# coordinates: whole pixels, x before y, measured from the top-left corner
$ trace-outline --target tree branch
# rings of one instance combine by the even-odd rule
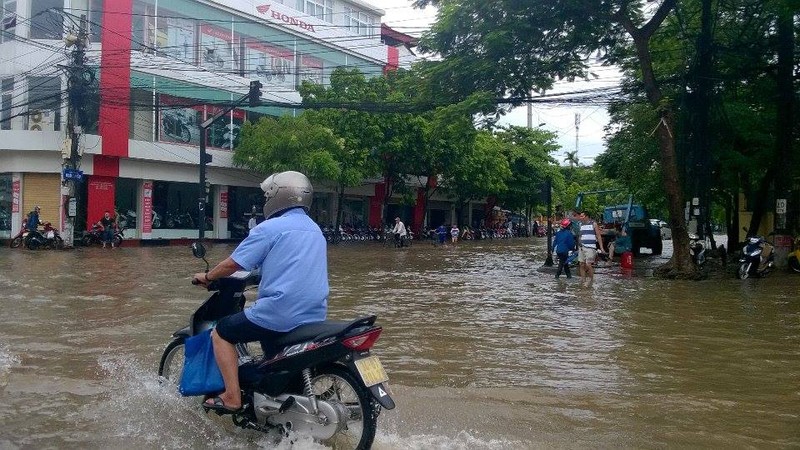
[[[677,0],[665,0],[659,7],[655,14],[653,16],[641,29],[642,37],[648,40],[652,35],[660,26],[667,16],[672,10],[676,4]]]

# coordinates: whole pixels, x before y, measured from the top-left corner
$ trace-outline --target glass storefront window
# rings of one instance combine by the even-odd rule
[[[32,76],[28,78],[28,93],[29,109],[27,129],[34,131],[60,131],[62,97],[61,82],[60,77],[38,77]]]
[[[125,228],[136,228],[137,224],[137,206],[138,180],[123,178],[116,179],[115,200],[115,208],[118,224]]]
[[[242,239],[248,235],[248,223],[250,218],[255,210],[257,222],[263,221],[263,206],[264,202],[263,191],[259,188],[240,187],[231,185],[228,189],[228,228],[231,238],[238,239]]]
[[[30,14],[30,37],[34,39],[62,39],[63,35],[63,17],[57,10],[63,9],[64,5],[64,0],[32,0]]]
[[[10,174],[0,174],[0,237],[10,237],[11,226],[12,198],[12,178]]]
[[[153,209],[155,213],[153,220],[153,228],[182,229],[197,229],[198,187],[196,183],[190,183],[155,181],[153,192]],[[206,208],[206,224],[205,228],[208,232],[213,229],[213,198],[209,198]]]

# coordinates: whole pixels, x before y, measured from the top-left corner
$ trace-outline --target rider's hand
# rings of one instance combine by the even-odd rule
[[[195,274],[192,280],[192,284],[198,285],[200,286],[207,287],[210,281],[207,277],[207,273],[203,272],[200,272]]]

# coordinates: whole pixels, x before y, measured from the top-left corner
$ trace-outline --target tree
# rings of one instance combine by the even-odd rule
[[[336,136],[331,129],[317,122],[309,120],[307,116],[301,115],[297,117],[283,116],[277,118],[263,117],[255,124],[247,122],[243,125],[240,145],[234,151],[233,160],[236,165],[248,168],[262,174],[267,174],[289,170],[295,170],[303,173],[316,182],[336,180],[340,187],[359,175],[347,166],[348,161],[341,156],[346,153],[344,140]],[[337,228],[339,221],[340,215],[337,215]]]
[[[678,0],[663,0],[651,14],[644,14],[642,2],[629,0],[601,1],[538,0],[523,2],[504,0],[488,2],[477,0],[417,0],[415,6],[425,6],[432,3],[439,7],[437,22],[423,38],[423,48],[440,53],[444,61],[430,70],[431,76],[450,86],[450,91],[456,96],[475,90],[486,90],[499,95],[527,96],[535,88],[549,88],[555,78],[585,77],[588,71],[585,60],[591,52],[602,51],[601,57],[610,62],[628,62],[638,67],[645,98],[657,114],[657,121],[653,124],[658,141],[662,180],[674,233],[675,250],[664,272],[667,276],[694,276],[694,267],[690,260],[688,236],[682,219],[684,198],[678,175],[675,147],[674,114],[671,104],[665,99],[653,65],[653,56],[649,46],[650,40],[673,9]]]
[[[565,154],[564,162],[568,163],[571,168],[575,167],[579,165],[579,161],[577,156],[578,152],[577,150],[573,151],[566,151]]]
[[[550,131],[513,126],[499,130],[493,136],[502,143],[502,150],[512,173],[506,182],[507,190],[499,196],[499,200],[509,209],[522,212],[528,219],[532,216],[534,209],[544,203],[533,187],[543,185],[546,180],[550,179],[555,192],[563,191],[564,185],[564,178],[552,154],[559,149],[556,139],[556,135]]]
[[[442,175],[442,183],[448,190],[449,195],[455,200],[456,204],[458,223],[464,218],[463,209],[464,205],[471,200],[482,199],[490,195],[501,194],[507,189],[506,181],[511,177],[511,170],[504,155],[503,148],[504,143],[487,130],[483,130],[476,134],[473,145],[465,146],[454,160],[452,165],[447,166]]]

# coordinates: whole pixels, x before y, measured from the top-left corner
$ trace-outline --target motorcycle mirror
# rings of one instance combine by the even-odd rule
[[[205,258],[206,252],[206,250],[202,243],[198,242],[194,242],[191,247],[193,255],[196,258]]]

